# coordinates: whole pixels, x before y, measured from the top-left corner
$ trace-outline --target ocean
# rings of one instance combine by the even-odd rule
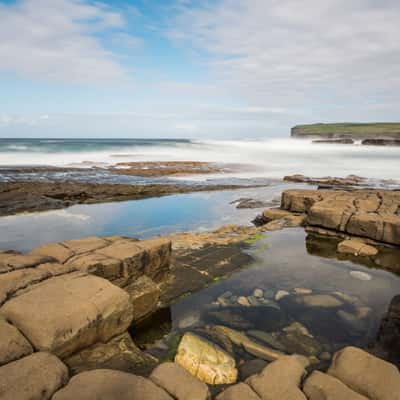
[[[298,173],[310,176],[336,176],[343,177],[350,174],[376,179],[387,179],[400,180],[400,147],[365,146],[357,143],[352,145],[314,143],[307,139],[278,138],[254,140],[196,140],[174,139],[0,139],[0,167],[13,166],[35,166],[44,165],[88,168],[93,166],[106,167],[120,162],[139,161],[205,161],[235,164],[246,164],[247,168],[235,173],[235,177],[244,178],[254,178],[258,177],[280,179],[284,176]],[[192,179],[210,179],[211,175],[197,177]]]

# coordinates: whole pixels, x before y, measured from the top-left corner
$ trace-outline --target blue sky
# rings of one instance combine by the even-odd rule
[[[400,101],[400,2],[392,0],[377,1],[369,0],[226,0],[205,1],[176,0],[106,1],[62,0],[0,0],[0,137],[158,137],[243,138],[288,135],[290,127],[298,123],[342,121],[398,121]]]

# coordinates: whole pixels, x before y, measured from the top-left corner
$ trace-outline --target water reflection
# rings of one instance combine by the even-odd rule
[[[258,211],[253,209],[236,209],[235,205],[229,203],[239,198],[251,197],[265,201],[279,198],[281,191],[287,188],[285,183],[268,187],[212,192],[203,192],[188,194],[183,194],[140,200],[87,205],[77,205],[66,209],[37,213],[3,217],[0,218],[0,231],[8,233],[0,235],[0,249],[10,249],[26,251],[45,243],[91,236],[123,235],[144,238],[171,232],[191,230],[209,230],[228,223],[249,224]]]

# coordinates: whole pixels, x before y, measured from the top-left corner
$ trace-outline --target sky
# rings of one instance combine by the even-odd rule
[[[358,121],[363,122],[400,121],[400,2],[396,0],[225,0],[206,1],[176,0],[99,1],[77,0],[0,0],[0,137],[126,137],[139,138],[156,137],[189,138],[257,138],[289,135],[290,127],[301,123]]]

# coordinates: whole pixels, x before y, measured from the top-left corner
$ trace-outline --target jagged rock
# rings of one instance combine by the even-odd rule
[[[77,374],[86,371],[96,369],[109,369],[118,370],[144,376],[148,376],[153,369],[158,364],[158,360],[149,354],[143,352],[135,345],[128,332],[126,332],[121,335],[115,337],[106,343],[98,343],[92,346],[86,348],[63,360],[73,374]]]
[[[309,400],[368,400],[367,398],[352,390],[339,380],[331,376],[315,370],[306,380],[303,389]]]
[[[19,359],[32,353],[33,349],[31,345],[21,333],[15,327],[10,324],[4,319],[0,316],[0,366]]]
[[[247,352],[257,357],[268,361],[272,361],[277,359],[283,355],[283,353],[263,345],[259,344],[252,340],[248,338],[246,334],[224,326],[215,326],[214,330],[228,337],[232,342],[238,346],[242,346]]]
[[[158,303],[161,293],[161,291],[157,284],[151,279],[145,275],[140,277],[132,283],[123,288],[129,293],[133,306],[133,323],[141,320],[150,314],[156,312]]]
[[[176,399],[179,400],[205,400],[209,399],[210,395],[208,387],[206,384],[195,378],[185,369],[177,363],[168,362],[160,365],[154,369],[149,378],[156,384],[164,389]]]
[[[246,381],[262,400],[306,400],[305,396],[299,388],[302,378],[306,372],[305,367],[308,366],[308,361],[304,357],[296,356],[284,356],[267,365],[262,372],[247,379]]]
[[[104,369],[90,371],[84,372],[73,377],[67,385],[53,396],[52,400],[70,400],[74,399],[85,400],[130,400],[134,399],[169,400],[173,398],[167,394],[164,390],[157,386],[151,381],[145,378],[124,372]]]
[[[380,359],[358,348],[352,347],[346,347],[334,355],[328,374],[337,378],[353,390],[365,396],[370,399],[379,400],[400,400],[400,375],[399,371],[394,365]]]
[[[370,245],[368,245],[360,241],[355,240],[351,239],[352,240],[345,240],[339,243],[337,247],[337,251],[340,253],[356,255],[357,256],[373,256],[377,254],[378,250],[374,247]]]
[[[175,357],[175,362],[181,365],[194,376],[206,383],[215,385],[218,384],[225,384],[236,383],[238,372],[235,365],[235,361],[231,356],[216,345],[196,335],[187,332],[182,338]]]
[[[393,362],[397,362],[398,367],[400,364],[400,295],[396,295],[398,296],[393,297],[389,306],[387,315],[382,319],[377,337],[376,344],[380,346],[387,354],[389,361]]]
[[[100,341],[104,342],[126,330],[132,321],[132,304],[126,292],[101,278],[76,272],[52,278],[33,286],[27,291],[7,301],[0,309],[0,314],[18,328],[36,349],[44,351],[50,351],[59,356],[64,357]]]
[[[67,383],[68,379],[68,369],[58,358],[51,354],[43,352],[37,352],[21,359],[0,367],[0,398],[3,400],[49,400],[55,392]]]
[[[258,396],[247,384],[243,383],[239,383],[228,388],[218,395],[215,400],[261,400]]]

